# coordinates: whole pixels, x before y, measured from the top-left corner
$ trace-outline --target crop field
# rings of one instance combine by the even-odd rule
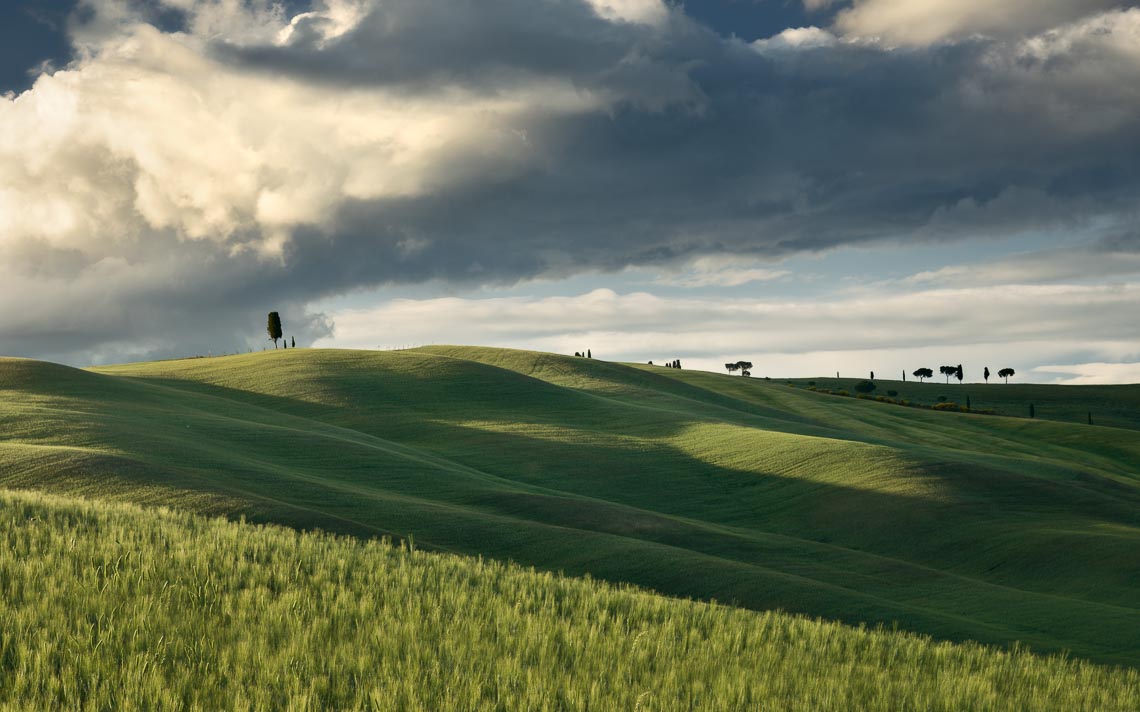
[[[882,624],[948,641],[973,641],[1132,667],[1140,663],[1140,438],[1128,427],[931,411],[825,395],[781,382],[500,349],[442,346],[395,352],[297,350],[77,370],[33,361],[0,360],[0,487],[151,505],[363,537],[413,538],[419,549],[475,555],[727,605],[802,614],[854,625]],[[1128,413],[1140,386],[1102,392],[1103,410]],[[914,387],[951,391],[959,387],[926,383]]]
[[[25,493],[0,492],[0,707],[25,709],[554,710],[757,710],[950,710],[1133,710],[1140,707],[1140,671],[944,641],[894,631],[857,628],[799,617],[667,598],[632,588],[554,575],[482,559],[398,548],[379,542],[203,518],[198,515]]]

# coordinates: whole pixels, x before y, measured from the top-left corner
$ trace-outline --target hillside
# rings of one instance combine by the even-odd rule
[[[1020,640],[1041,651],[1067,650],[1094,660],[1140,666],[1140,440],[1131,429],[934,412],[828,396],[760,380],[497,349],[437,347],[403,352],[300,350],[78,370],[30,361],[0,360],[0,485],[134,501],[360,535],[412,535],[421,547],[493,557],[759,609],[778,608],[855,623],[891,622],[941,638],[1007,644]]]
[[[1072,423],[1087,424],[1090,414],[1097,425],[1140,430],[1140,385],[1081,385],[1077,386],[1007,383],[992,375],[990,384],[945,382],[942,375],[922,383],[912,380],[905,381],[877,379],[874,395],[886,395],[895,390],[895,399],[931,407],[943,400],[965,405],[968,400],[973,409],[988,410],[1000,415],[1028,418],[1030,405],[1034,405],[1034,418]],[[860,379],[813,378],[809,379],[781,379],[780,383],[792,383],[799,387],[854,392],[853,387]]]
[[[628,588],[560,577],[484,560],[403,550],[386,545],[116,505],[0,491],[0,707],[24,709],[559,710],[563,709],[1002,710],[1008,709],[1133,710],[1140,706],[1140,672],[1070,660],[996,651],[971,644],[935,643],[928,638],[666,598]]]

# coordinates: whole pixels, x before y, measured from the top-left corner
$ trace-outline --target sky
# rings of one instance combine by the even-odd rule
[[[718,370],[727,362],[752,361],[754,376],[900,376],[921,367],[963,363],[967,381],[1010,366],[1024,382],[1140,383],[1140,7],[1105,0],[375,0],[19,0],[0,4],[0,353],[81,365],[268,349],[266,313],[276,310],[298,345],[373,349],[452,343],[535,349]]]

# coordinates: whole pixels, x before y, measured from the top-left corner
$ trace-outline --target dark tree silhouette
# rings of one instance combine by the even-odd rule
[[[726,370],[731,374],[737,370],[737,364],[733,363],[726,363],[725,366]]]
[[[961,383],[964,378],[964,374],[963,367],[960,363],[955,370],[955,376],[957,380]]]
[[[591,358],[592,360],[592,353],[590,349],[588,349],[587,352],[587,358]]]
[[[1006,367],[1002,369],[998,372],[998,376],[1005,379],[1005,383],[1008,384],[1008,378],[1015,375],[1015,369]]]
[[[750,362],[741,360],[743,361],[738,361],[735,365],[738,370],[741,370],[743,376],[750,376],[750,371],[754,365]]]
[[[870,380],[873,381],[874,381],[874,371],[870,371]]]
[[[868,380],[861,380],[854,385],[853,388],[857,393],[870,393],[876,389],[876,384]]]
[[[933,377],[933,372],[931,368],[922,368],[916,369],[913,373],[914,376],[920,378],[920,383],[924,382],[924,379],[927,378]]]
[[[267,330],[269,339],[273,341],[276,349],[277,347],[277,341],[283,337],[281,320],[278,312],[273,311],[268,314]]]
[[[948,385],[949,378],[956,375],[957,371],[957,367],[953,366],[944,365],[940,367],[939,372],[946,377],[946,382]]]
[[[988,379],[990,376],[990,371],[987,365],[984,369],[983,374],[986,383],[988,384]]]

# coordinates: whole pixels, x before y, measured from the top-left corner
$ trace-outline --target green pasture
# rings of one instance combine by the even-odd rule
[[[1037,652],[1066,652],[1101,663],[1140,664],[1140,436],[1120,427],[931,411],[829,396],[773,381],[501,349],[443,346],[396,352],[294,350],[79,370],[31,361],[0,360],[0,486],[137,502],[362,536],[412,536],[421,548],[483,556],[754,609],[778,609],[855,624],[886,624],[948,640],[1012,645],[1019,640]],[[1124,413],[1139,387],[1121,387],[1104,397]],[[960,388],[928,383],[914,388]]]
[[[1017,383],[1015,375],[1009,384],[992,374],[989,383],[958,383],[953,377],[947,384],[945,377],[938,374],[922,383],[908,375],[906,381],[876,378],[876,388],[870,396],[885,396],[928,407],[938,404],[941,399],[964,406],[968,403],[973,410],[992,411],[1000,415],[1028,418],[1033,404],[1034,418],[1087,425],[1090,414],[1094,425],[1140,430],[1140,385],[1093,385],[1067,386]],[[863,379],[810,378],[806,379],[780,379],[780,383],[793,383],[798,387],[824,389],[836,392],[844,390],[855,396],[854,385]],[[898,395],[889,397],[892,390]]]

